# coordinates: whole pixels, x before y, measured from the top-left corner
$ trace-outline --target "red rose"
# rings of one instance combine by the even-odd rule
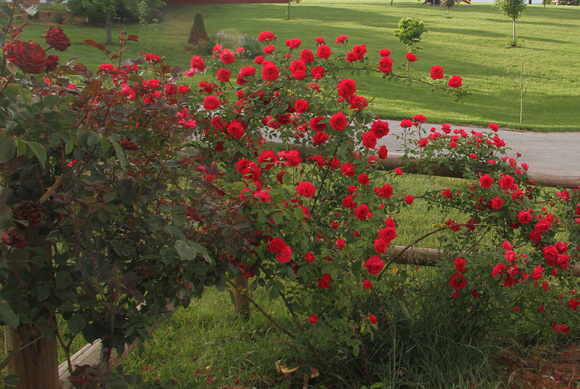
[[[498,210],[502,208],[503,206],[503,201],[501,198],[497,197],[496,197],[488,201],[488,203],[489,207],[495,210]]]
[[[465,279],[464,275],[458,272],[452,276],[449,282],[452,287],[457,290],[460,290],[465,287],[467,283]]]
[[[320,145],[324,143],[328,140],[329,136],[330,135],[321,131],[318,131],[313,137],[313,145],[316,146]]]
[[[322,117],[314,117],[316,118],[312,118],[309,122],[310,127],[315,131],[319,132],[324,130],[327,126],[326,119]]]
[[[374,187],[373,190],[377,196],[381,197],[382,198],[388,199],[392,196],[393,192],[393,190],[392,186],[388,184],[385,184],[381,187]]]
[[[319,80],[324,77],[325,73],[325,68],[321,66],[314,66],[311,70],[311,74],[312,76],[315,80]]]
[[[271,45],[265,46],[263,50],[265,54],[270,54],[275,50],[275,46]]]
[[[273,65],[268,65],[263,67],[262,72],[262,78],[266,81],[273,81],[277,80],[279,75],[279,71],[278,67],[272,64]]]
[[[59,57],[55,55],[49,55],[46,59],[46,72],[54,70],[57,68],[58,64]]]
[[[455,89],[456,89],[462,86],[462,77],[455,75],[454,75],[449,79],[448,84],[449,86]]]
[[[484,174],[480,179],[480,184],[482,188],[489,188],[491,187],[493,183],[493,178],[488,174]]]
[[[227,49],[224,49],[221,54],[220,56],[220,60],[225,64],[227,65],[233,63],[235,60],[235,53]]]
[[[325,42],[324,38],[320,37],[316,37],[318,38],[315,38],[315,42],[318,44],[324,44]]]
[[[4,243],[9,246],[11,246],[17,248],[22,248],[26,247],[28,243],[25,237],[22,235],[16,232],[15,230],[11,229],[12,230],[5,231],[2,236],[1,238]]]
[[[346,128],[348,124],[348,119],[343,113],[339,112],[332,116],[330,120],[330,124],[333,129],[337,131],[342,131]]]
[[[387,49],[382,49],[379,51],[379,55],[382,57],[386,57],[390,56],[391,52],[391,50]]]
[[[281,238],[274,238],[270,241],[268,249],[269,252],[274,253],[282,251],[287,245]]]
[[[303,49],[300,55],[300,60],[301,60],[306,64],[308,64],[314,61],[314,56],[311,50],[307,49]]]
[[[376,146],[377,141],[376,137],[372,131],[371,131],[364,133],[362,136],[362,142],[365,147],[369,149],[374,149]]]
[[[572,310],[577,311],[578,307],[580,304],[579,299],[577,298],[573,298],[569,300],[569,305]]]
[[[376,324],[377,322],[377,317],[374,315],[370,314],[368,318],[371,324]]]
[[[307,254],[306,252],[305,259],[306,261],[312,264],[314,262],[315,258],[313,253],[312,252],[308,252]]]
[[[330,286],[331,278],[330,274],[329,273],[325,273],[322,278],[321,277],[318,281],[318,284],[319,288],[324,289],[328,288]]]
[[[297,39],[289,39],[291,40],[286,40],[285,44],[292,50],[293,49],[298,49],[301,43],[301,40]]]
[[[431,68],[431,78],[434,80],[442,79],[444,76],[443,72],[443,68],[440,66],[436,65]]]
[[[342,35],[338,37],[337,36],[336,43],[338,44],[342,43],[346,43],[348,41],[348,37],[343,34],[344,35]]]
[[[219,69],[216,74],[218,80],[222,82],[229,82],[231,75],[231,71],[227,69],[223,68]]]
[[[340,96],[346,99],[353,95],[356,91],[355,81],[351,79],[344,79],[337,85],[338,91],[339,96]]]
[[[257,40],[261,42],[269,41],[273,41],[276,39],[275,36],[272,32],[268,31],[264,31],[258,35]]]
[[[406,196],[405,197],[405,203],[409,204],[410,205],[414,203],[412,202],[416,200],[415,199],[413,196],[409,195],[408,195]]]
[[[12,216],[15,221],[20,221],[20,220],[28,222],[26,226],[21,223],[17,224],[24,229],[27,225],[30,228],[38,228],[42,219],[45,215],[45,212],[40,204],[36,202],[32,201],[20,201],[17,207],[12,211]]]
[[[386,56],[385,56],[380,60],[378,68],[382,73],[386,74],[391,73],[392,69],[393,61],[390,57]]]
[[[366,45],[362,44],[363,45],[357,45],[353,47],[352,51],[355,55],[358,61],[364,59],[364,55],[367,52]]]
[[[317,322],[318,321],[318,317],[315,315],[309,315],[308,317],[309,323],[313,324]]]
[[[119,140],[118,143],[121,147],[122,148],[126,150],[139,150],[139,146],[134,143],[129,137],[126,137]]]
[[[381,239],[376,239],[374,242],[374,247],[375,251],[379,254],[381,254],[385,253],[389,245],[388,244],[385,240]]]
[[[45,53],[41,46],[34,42],[30,42],[15,41],[15,42],[6,44],[3,49],[6,60],[13,63],[26,73],[35,74],[40,74],[46,70],[46,64]]]
[[[388,226],[383,229],[379,229],[379,238],[383,240],[388,244],[397,237],[396,228],[391,226]]]
[[[355,174],[354,166],[352,163],[348,162],[346,163],[344,163],[341,167],[341,171],[343,175],[349,177],[353,177]]]
[[[240,139],[245,132],[245,130],[243,126],[240,122],[236,121],[234,121],[228,126],[227,131],[230,135],[236,139]]]
[[[276,259],[281,263],[286,263],[290,261],[291,260],[292,252],[290,246],[286,246],[276,255]]]
[[[380,146],[378,153],[379,158],[384,159],[386,159],[388,155],[388,150],[386,146],[385,145],[381,145],[383,146]]]
[[[307,181],[301,181],[296,187],[297,192],[301,195],[307,198],[313,197],[316,191],[316,190],[315,186],[311,183]]]
[[[359,174],[358,180],[359,184],[364,185],[368,185],[370,182],[369,178],[367,174],[361,174],[360,176]]]
[[[415,54],[411,53],[407,53],[405,56],[406,58],[409,62],[413,62],[417,61],[417,58]]]
[[[466,263],[467,263],[465,259],[459,257],[454,260],[454,265],[457,271],[462,273],[463,272],[466,270],[465,267]]]
[[[383,268],[385,264],[379,257],[380,256],[374,256],[370,258],[362,265],[366,267],[369,274],[371,274],[376,275],[380,273]]]
[[[58,27],[50,27],[41,37],[45,38],[47,43],[54,48],[59,51],[65,51],[71,44],[70,40],[63,32],[62,28]]]
[[[306,112],[309,108],[309,102],[305,100],[299,99],[295,101],[294,108],[297,113],[302,113]]]
[[[363,283],[363,287],[368,290],[372,287],[372,283],[369,281],[368,280],[364,280]]]
[[[373,216],[366,204],[364,204],[359,206],[354,210],[354,214],[356,218],[362,221],[369,219]]]
[[[327,45],[323,44],[317,48],[317,56],[318,58],[327,60],[333,52],[331,50]]]
[[[193,56],[191,59],[191,67],[197,70],[198,71],[202,72],[205,70],[205,66],[204,59],[198,56]]]
[[[388,122],[379,120],[377,120],[373,122],[371,126],[371,130],[374,134],[377,139],[380,139],[388,134],[390,130],[389,131],[389,126]]]
[[[216,109],[220,107],[221,103],[219,99],[216,97],[212,95],[205,97],[203,105],[204,109],[211,111]]]

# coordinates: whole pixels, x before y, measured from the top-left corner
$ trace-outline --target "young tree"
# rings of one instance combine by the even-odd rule
[[[516,32],[516,21],[524,10],[526,6],[525,2],[522,0],[496,0],[495,5],[499,7],[500,11],[507,16],[513,21],[513,30],[512,41],[509,47],[514,47],[517,45]]]
[[[408,52],[415,53],[422,48],[415,45],[420,42],[422,34],[428,32],[424,25],[423,21],[412,18],[403,18],[399,21],[397,29],[394,30],[394,36],[398,38],[401,43],[406,45]]]

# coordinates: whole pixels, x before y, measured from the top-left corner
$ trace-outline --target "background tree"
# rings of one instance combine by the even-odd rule
[[[105,24],[106,30],[106,40],[105,44],[109,45],[112,44],[112,18],[116,17],[126,21],[137,21],[139,17],[138,0],[69,0],[68,7],[71,13],[76,16],[86,17],[89,23],[99,25]]]
[[[500,11],[511,19],[513,23],[513,29],[512,40],[509,47],[514,47],[517,45],[516,32],[516,21],[524,10],[526,6],[523,0],[496,0],[495,5],[499,7]]]
[[[159,23],[162,18],[162,10],[167,4],[161,0],[140,0],[137,7],[140,23],[143,24],[148,24]]]
[[[422,48],[415,45],[420,42],[422,35],[427,32],[427,30],[424,25],[423,21],[412,18],[402,18],[399,22],[397,27],[394,31],[394,36],[399,38],[400,42],[406,45],[408,52],[415,53]]]

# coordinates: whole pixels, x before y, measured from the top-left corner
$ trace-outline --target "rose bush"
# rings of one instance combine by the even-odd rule
[[[102,51],[110,60],[94,73],[79,62],[47,68],[44,50],[36,44],[20,42],[15,28],[4,48],[5,60],[16,66],[2,83],[0,148],[3,167],[2,279],[0,320],[13,328],[40,327],[47,338],[57,329],[40,325],[61,314],[73,334],[82,333],[87,340],[102,339],[108,356],[111,349],[147,336],[145,329],[169,301],[186,307],[192,294],[201,295],[205,286],[224,286],[229,275],[251,278],[251,290],[259,288],[284,302],[293,320],[278,324],[295,340],[286,359],[306,353],[325,369],[337,360],[356,357],[377,328],[389,328],[389,318],[377,287],[392,284],[393,264],[401,259],[391,251],[406,223],[397,213],[421,200],[438,207],[461,209],[465,220],[442,220],[433,233],[441,233],[441,247],[451,257],[434,263],[447,280],[437,290],[462,312],[502,312],[500,320],[517,321],[523,314],[560,333],[569,331],[578,302],[556,292],[571,288],[569,273],[577,255],[577,241],[557,236],[559,224],[567,224],[577,240],[580,206],[573,206],[580,193],[562,194],[553,210],[544,207],[544,195],[525,175],[526,167],[505,156],[505,143],[493,133],[469,133],[446,125],[426,132],[422,115],[403,121],[406,167],[387,172],[381,167],[389,152],[384,142],[390,126],[367,110],[369,102],[357,93],[356,81],[341,74],[368,71],[388,79],[418,77],[405,72],[395,73],[389,49],[369,54],[363,44],[350,47],[347,36],[339,36],[333,49],[318,37],[316,55],[297,38],[275,46],[276,36],[268,30],[257,37],[265,48],[252,64],[240,63],[235,48],[215,47],[213,59],[192,58],[190,68],[183,73],[152,53],[137,59],[122,59],[122,46],[139,38],[120,34],[121,54],[113,55],[97,42],[84,41]],[[456,187],[425,193],[411,193],[390,183],[405,171],[429,170],[435,164],[463,178]],[[459,97],[467,93],[458,75],[445,80],[441,66],[419,80]],[[60,31],[48,30],[53,48],[66,46]]]

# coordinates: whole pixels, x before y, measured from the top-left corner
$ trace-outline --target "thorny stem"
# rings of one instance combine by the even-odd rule
[[[73,373],[72,364],[70,354],[70,348],[71,344],[74,339],[74,336],[66,345],[60,334],[58,327],[55,331],[58,340],[62,347],[66,357],[67,367],[70,375],[74,374]]]
[[[392,328],[389,321],[387,312],[382,301],[375,288],[371,285],[371,289],[375,296],[380,306],[384,316],[386,324],[389,330],[389,334],[392,340],[393,337]]]

